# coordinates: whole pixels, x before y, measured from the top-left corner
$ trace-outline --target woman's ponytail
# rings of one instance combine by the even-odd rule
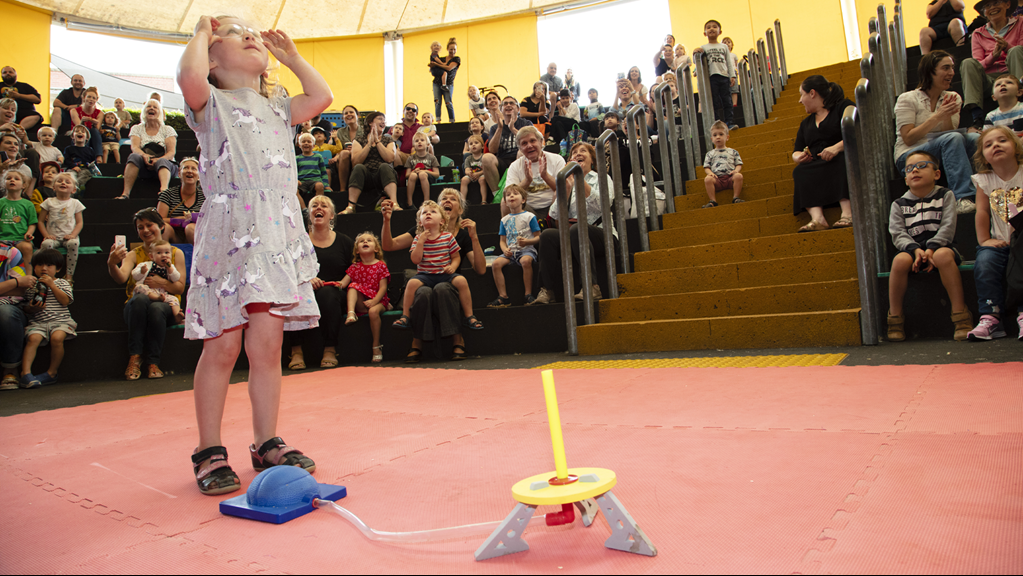
[[[801,85],[803,92],[807,93],[813,90],[822,98],[824,109],[831,110],[840,103],[845,100],[844,90],[836,82],[828,82],[822,75],[813,75],[806,78]]]

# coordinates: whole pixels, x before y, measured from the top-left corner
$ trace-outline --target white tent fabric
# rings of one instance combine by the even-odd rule
[[[222,0],[167,0],[141,4],[133,0],[20,0],[26,4],[72,18],[149,31],[190,34],[202,14],[230,14],[245,18],[264,28],[279,28],[287,31],[296,39],[321,38],[384,33],[392,31],[405,32],[451,25],[533,11],[571,3],[561,0],[418,0],[272,0],[262,2],[230,2]]]
[[[123,98],[127,108],[141,109],[151,93],[155,91],[152,87],[121,79],[70,61],[55,55],[51,54],[51,64],[70,77],[75,74],[80,74],[85,78],[87,86],[96,86],[101,95],[106,95],[109,102],[115,97]],[[179,94],[160,91],[165,110],[183,110],[184,106],[183,97]]]

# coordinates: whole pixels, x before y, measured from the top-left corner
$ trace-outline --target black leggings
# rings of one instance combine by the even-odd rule
[[[564,301],[563,288],[562,284],[563,274],[561,259],[561,241],[559,229],[547,229],[541,233],[538,254],[541,278],[543,287],[554,292],[559,301]],[[593,283],[599,284],[596,269],[597,258],[606,259],[604,229],[590,224],[588,231],[591,258],[590,262]],[[576,290],[581,289],[579,229],[577,224],[573,224],[569,230],[570,239],[573,257],[573,285]]]

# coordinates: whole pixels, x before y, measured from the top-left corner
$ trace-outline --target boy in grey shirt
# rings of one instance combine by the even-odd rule
[[[731,97],[731,87],[736,81],[736,74],[730,50],[725,44],[717,42],[722,30],[720,22],[710,19],[704,26],[704,34],[708,39],[708,43],[695,49],[694,54],[703,53],[708,65],[710,83],[715,119],[723,121],[731,131],[739,128],[733,122],[733,113]]]

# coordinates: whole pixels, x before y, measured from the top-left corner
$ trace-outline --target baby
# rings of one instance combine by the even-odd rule
[[[33,144],[33,148],[39,155],[39,163],[52,162],[63,163],[64,157],[60,150],[52,145],[56,135],[55,131],[50,127],[44,126],[38,130],[37,135],[40,142]]]
[[[135,283],[133,294],[141,294],[146,295],[153,301],[162,301],[167,303],[171,306],[176,322],[180,323],[184,322],[184,315],[181,310],[179,300],[174,296],[169,294],[162,288],[154,288],[145,284],[144,280],[149,276],[154,275],[164,278],[170,282],[177,282],[180,278],[180,274],[172,263],[172,253],[173,249],[170,243],[165,240],[159,240],[154,243],[151,250],[153,260],[140,263],[131,273]]]

